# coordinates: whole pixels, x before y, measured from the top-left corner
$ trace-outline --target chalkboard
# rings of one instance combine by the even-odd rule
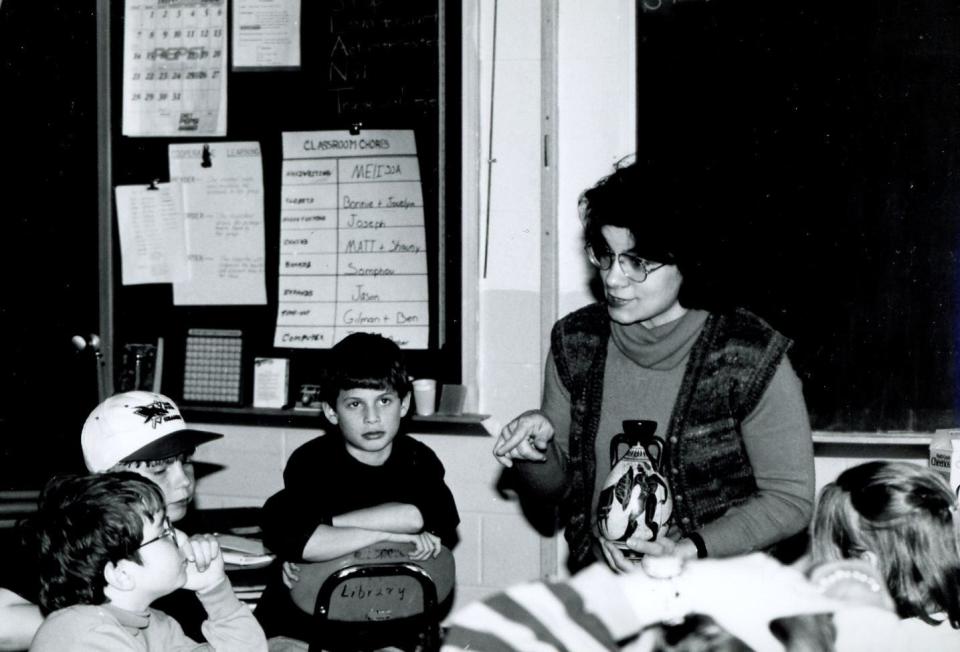
[[[755,0],[644,0],[637,5],[638,155],[676,168],[705,210],[690,223],[691,244],[700,250],[717,297],[750,307],[796,341],[791,357],[800,374],[815,428],[846,431],[923,430],[957,425],[958,231],[960,204],[960,7],[956,3],[885,0],[863,3],[766,2]]]
[[[174,306],[171,285],[121,285],[119,277],[115,285],[116,346],[164,337],[163,391],[182,399],[183,344],[188,328],[239,329],[243,334],[244,377],[243,404],[251,404],[253,357],[290,357],[290,394],[295,400],[299,384],[317,382],[327,354],[324,350],[275,348],[281,195],[282,136],[284,132],[334,130],[413,130],[420,164],[428,256],[430,336],[427,348],[405,351],[412,374],[460,383],[459,158],[459,5],[438,0],[340,0],[333,2],[303,2],[301,20],[301,67],[262,71],[228,71],[227,136],[221,139],[139,138],[121,136],[121,104],[123,3],[113,3],[112,25],[115,91],[113,106],[113,183],[121,185],[168,180],[167,146],[172,142],[257,141],[261,147],[263,166],[266,250],[265,255],[267,303],[261,306]],[[115,245],[113,255],[119,260],[119,247]]]

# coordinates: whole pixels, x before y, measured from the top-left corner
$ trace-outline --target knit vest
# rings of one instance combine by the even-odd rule
[[[739,429],[744,418],[756,407],[791,342],[752,313],[741,309],[709,315],[691,351],[667,431],[662,467],[674,493],[673,519],[683,534],[693,532],[726,512],[729,508],[744,501],[758,489]],[[590,516],[595,509],[591,503],[596,471],[594,450],[603,396],[603,378],[610,327],[605,305],[597,302],[570,314],[555,324],[551,339],[552,352],[560,379],[571,397],[571,424],[569,438],[569,487],[564,502],[565,536],[569,542],[571,570],[577,570],[592,562]]]

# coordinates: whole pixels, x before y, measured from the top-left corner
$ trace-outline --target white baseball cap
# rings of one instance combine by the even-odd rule
[[[188,428],[176,404],[164,395],[142,391],[132,391],[114,395],[99,404],[91,413],[84,424],[81,435],[81,443],[85,464],[90,472],[104,472],[122,462],[129,462],[165,459],[192,450],[201,444],[222,437],[221,434],[196,430]]]

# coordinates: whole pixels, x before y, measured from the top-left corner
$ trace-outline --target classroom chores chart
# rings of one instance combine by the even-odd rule
[[[423,201],[414,133],[407,130],[374,130],[352,135],[344,131],[292,132],[283,133],[283,153],[277,329],[273,346],[281,348],[328,348],[353,332],[375,332],[390,338],[404,348],[427,348],[429,328],[429,301]]]

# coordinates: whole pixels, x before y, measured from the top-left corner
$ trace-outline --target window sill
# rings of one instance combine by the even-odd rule
[[[816,431],[813,434],[813,442],[818,445],[844,445],[867,446],[929,446],[932,434],[928,432],[849,432]]]

